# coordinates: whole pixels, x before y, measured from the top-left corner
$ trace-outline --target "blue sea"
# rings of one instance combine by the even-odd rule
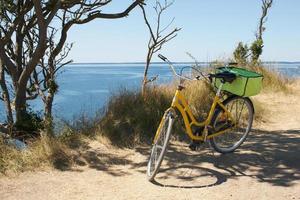
[[[58,76],[59,90],[55,97],[53,110],[56,118],[61,119],[70,120],[84,113],[88,116],[93,116],[99,110],[105,106],[109,97],[113,94],[125,88],[130,90],[139,89],[142,81],[143,74],[145,63],[77,63],[75,64],[70,64],[64,67]],[[168,83],[172,80],[172,74],[168,66],[162,63],[153,63],[149,69],[149,77],[159,75],[155,83],[156,84]],[[275,69],[283,75],[291,77],[300,77],[300,63],[281,62],[277,63],[266,63],[266,66]],[[42,102],[38,99],[31,102],[30,104],[33,110],[42,112],[43,108]],[[5,114],[3,104],[4,103],[0,102],[0,121],[3,121]],[[174,65],[178,69],[182,67],[192,65],[189,63],[178,63]],[[205,66],[207,64],[203,63],[201,64]]]

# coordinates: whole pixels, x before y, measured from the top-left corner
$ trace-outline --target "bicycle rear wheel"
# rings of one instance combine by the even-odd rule
[[[214,114],[211,124],[215,132],[221,131],[226,129],[231,128],[231,129],[222,134],[221,134],[210,139],[210,144],[217,152],[222,153],[229,153],[235,151],[246,139],[251,129],[253,120],[254,110],[253,105],[250,99],[244,97],[234,96],[225,100],[223,103],[226,108],[231,114],[233,120],[226,115],[221,108],[217,109]]]
[[[147,173],[148,179],[149,181],[153,181],[156,175],[157,174],[163,159],[167,148],[170,137],[173,124],[174,118],[171,112],[167,112],[162,119],[161,124],[157,130],[157,134],[152,147],[150,156],[147,167]]]

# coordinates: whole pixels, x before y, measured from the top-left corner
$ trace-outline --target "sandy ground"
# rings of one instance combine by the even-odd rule
[[[134,150],[120,149],[105,146],[96,141],[87,144],[86,149],[77,159],[78,166],[72,169],[54,170],[35,172],[26,172],[14,177],[0,177],[0,199],[108,199],[214,199],[300,199],[300,89],[290,94],[280,94],[276,96],[269,94],[260,95],[256,98],[268,105],[267,119],[265,124],[255,124],[254,128],[246,142],[235,153],[223,155],[214,152],[208,147],[204,147],[200,152],[190,152],[186,144],[173,142],[162,165],[162,170],[158,175],[155,183],[148,182],[145,175],[146,165],[150,147],[139,147]]]

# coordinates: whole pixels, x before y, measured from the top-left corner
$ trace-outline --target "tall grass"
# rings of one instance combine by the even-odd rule
[[[249,65],[249,66],[246,67],[249,69],[255,71],[263,75],[264,76],[263,83],[263,92],[285,92],[285,93],[290,91],[289,86],[290,83],[292,83],[292,80],[289,78],[279,73],[279,72],[262,65],[254,66]]]
[[[143,97],[139,91],[133,91],[123,90],[118,94],[112,96],[109,101],[103,117],[99,124],[100,133],[109,138],[112,142],[114,144],[118,146],[131,146],[137,143],[144,141],[148,141],[153,134],[158,124],[160,119],[164,112],[164,110],[168,108],[171,102],[171,96],[167,93],[162,91],[157,88],[155,88],[146,91],[146,95]]]
[[[103,117],[99,124],[100,132],[111,140],[113,144],[120,146],[132,146],[138,143],[151,142],[157,127],[165,111],[171,104],[172,99],[176,89],[176,85],[167,86],[163,86],[148,88],[145,97],[138,91],[133,91],[123,90],[118,94],[111,97]],[[186,87],[185,93],[195,115],[200,118],[204,118],[212,100],[212,95],[211,88],[207,86],[204,82],[200,82],[192,84],[187,84]],[[183,129],[176,129],[179,133]]]
[[[50,137],[46,134],[42,134],[41,137],[29,143],[26,149],[21,151],[16,149],[13,147],[6,144],[2,137],[0,140],[0,174],[12,173],[45,168],[49,167],[58,169],[63,170],[68,169],[72,166],[73,162],[73,155],[72,151],[74,144],[78,144],[82,139],[75,135],[69,136],[68,137],[64,136],[58,138]]]

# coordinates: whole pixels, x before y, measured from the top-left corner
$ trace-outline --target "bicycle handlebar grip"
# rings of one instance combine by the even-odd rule
[[[235,66],[239,64],[236,62],[231,62],[227,64],[230,66]]]
[[[160,54],[157,56],[164,61],[168,60],[167,59],[167,58]]]

